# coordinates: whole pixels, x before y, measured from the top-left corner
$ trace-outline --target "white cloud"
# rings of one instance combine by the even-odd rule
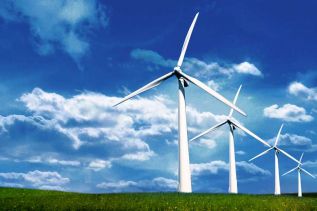
[[[53,53],[56,48],[59,48],[63,50],[76,60],[83,56],[89,50],[89,42],[87,38],[88,32],[93,28],[102,26],[106,26],[108,21],[105,12],[105,8],[95,0],[88,1],[84,0],[77,0],[73,1],[69,0],[58,0],[52,1],[48,0],[36,1],[29,1],[27,2],[20,0],[13,1],[5,0],[0,3],[0,16],[7,21],[26,22],[29,26],[34,38],[34,42],[36,43],[38,53],[44,55]]]
[[[279,140],[278,145],[283,146],[287,146],[291,145],[296,146],[308,146],[312,144],[312,140],[311,139],[307,137],[294,134],[284,133],[286,134],[281,134]],[[270,145],[274,145],[276,138],[277,137],[274,137],[270,139],[269,138],[268,142]]]
[[[176,109],[171,109],[167,106],[172,103],[164,97],[154,97],[149,99],[145,98],[135,98],[115,108],[112,105],[120,100],[120,98],[114,97],[109,97],[101,94],[86,92],[68,99],[60,95],[53,93],[48,93],[36,87],[31,93],[24,94],[20,99],[25,104],[29,111],[33,112],[35,116],[41,116],[41,125],[45,125],[45,128],[53,129],[65,135],[72,141],[75,148],[79,148],[84,142],[79,138],[84,135],[95,139],[106,139],[119,142],[126,148],[135,148],[148,151],[149,147],[145,142],[141,140],[144,136],[157,135],[170,132],[176,128]],[[134,125],[139,122],[144,122],[148,126],[135,129]],[[73,126],[64,126],[69,122],[74,121],[78,123]],[[95,127],[88,126],[94,122]],[[14,122],[11,119],[10,123]]]
[[[115,108],[112,106],[122,98],[116,97],[112,97],[98,93],[84,92],[67,98],[59,94],[46,92],[40,88],[36,88],[31,92],[23,94],[18,100],[26,106],[30,116],[18,115],[0,116],[0,131],[4,133],[9,133],[22,123],[26,126],[34,126],[38,128],[40,133],[54,133],[61,137],[62,141],[66,141],[65,146],[73,146],[68,150],[75,150],[74,153],[81,153],[87,147],[104,147],[106,154],[101,161],[94,161],[94,159],[99,159],[98,155],[69,160],[65,159],[53,153],[47,154],[47,157],[41,157],[31,154],[23,155],[23,161],[33,162],[56,165],[79,166],[83,166],[97,171],[111,166],[112,161],[145,161],[151,159],[156,154],[146,141],[158,140],[156,136],[172,140],[177,139],[177,104],[169,99],[165,96],[156,96],[148,98],[140,97],[135,98]],[[201,112],[189,105],[187,106],[188,116],[188,128],[190,133],[202,131],[201,125],[211,125],[222,120],[226,119],[226,115],[215,115],[210,112]],[[217,146],[213,140],[222,135],[222,131],[220,130],[212,134],[213,137],[211,142],[208,137],[200,140],[196,143],[211,149]],[[16,151],[21,154],[12,154],[8,151],[7,154],[15,159],[22,155],[20,152],[25,152],[26,149]],[[113,147],[117,150],[107,153],[107,151]],[[46,144],[45,139],[41,140],[41,143]],[[159,142],[164,146],[165,142]],[[47,144],[54,144],[54,141]]]
[[[52,190],[63,191],[66,189],[62,188],[64,187],[58,186],[45,185],[38,187],[39,189],[44,190]]]
[[[208,163],[204,163],[192,164],[190,166],[192,174],[193,175],[199,175],[203,173],[207,173],[216,174],[221,170],[228,170],[229,166],[228,165],[225,161],[218,160],[216,161],[212,161]]]
[[[220,85],[218,83],[213,80],[209,80],[208,82],[207,80],[207,85],[211,88],[216,91],[219,91],[220,89]]]
[[[281,134],[280,137],[278,144],[278,145],[282,146],[286,146],[286,147],[291,149],[294,151],[299,151],[304,152],[302,151],[309,152],[315,152],[317,149],[317,145],[313,143],[311,139],[307,137],[298,135],[296,134],[284,133],[286,134]],[[276,137],[272,137],[272,138],[268,140],[268,143],[272,145],[275,143]]]
[[[176,189],[178,186],[178,181],[174,180],[175,179],[170,179],[162,177],[156,177],[158,178],[154,178],[152,181],[154,185],[159,186],[170,189]]]
[[[261,72],[255,65],[248,62],[242,62],[242,63],[235,65],[233,65],[233,67],[236,71],[237,72],[243,74],[248,74],[256,76],[262,76],[262,73]]]
[[[182,68],[187,71],[192,72],[195,76],[199,76],[206,79],[213,75],[217,75],[218,74],[223,75],[230,76],[235,73],[238,74],[245,74],[256,76],[262,76],[262,72],[253,64],[245,61],[239,64],[232,64],[220,65],[219,63],[215,62],[208,63],[204,61],[200,60],[196,58],[190,58],[186,57],[184,61]],[[177,62],[176,60],[166,59],[156,52],[154,51],[142,49],[134,49],[131,53],[131,57],[138,60],[141,60],[154,65],[164,67],[171,67],[175,66]],[[214,81],[211,85],[215,85]],[[151,70],[153,68],[148,68]]]
[[[252,163],[249,163],[245,161],[239,161],[241,162],[236,162],[237,167],[244,170],[245,171],[251,174],[256,175],[258,174],[263,175],[271,175],[270,171],[263,169],[259,167]]]
[[[219,171],[228,171],[229,169],[229,164],[224,161],[218,160],[214,161],[207,163],[191,164],[191,169],[192,175],[199,175],[207,173],[214,174],[218,174]],[[267,170],[265,170],[257,166],[252,163],[244,162],[246,161],[242,161],[240,162],[236,162],[237,169],[239,170],[239,169],[243,170],[243,171],[253,175],[270,175],[271,173]]]
[[[218,123],[227,119],[227,116],[225,115],[216,115],[210,112],[201,112],[191,106],[187,106],[186,108],[187,112],[188,124],[188,131],[194,133],[200,133],[205,129],[201,127],[204,126],[211,126],[214,124]],[[216,137],[217,137],[221,134],[222,134],[220,130],[216,130],[218,131],[214,131],[212,135],[214,139]]]
[[[280,107],[276,104],[275,104],[265,108],[264,109],[263,113],[265,117],[279,119],[281,119],[288,122],[309,122],[313,120],[313,117],[310,115],[306,114],[306,112],[305,108],[296,106],[297,105],[290,104],[286,104],[281,107]]]
[[[51,164],[56,164],[68,166],[80,166],[80,162],[79,161],[69,160],[59,160],[54,158],[50,158],[46,161]]]
[[[4,182],[0,182],[0,186],[3,187],[8,187],[23,188],[24,186],[24,185],[17,183]]]
[[[88,168],[93,170],[95,171],[99,171],[105,168],[111,168],[112,165],[110,161],[98,159],[91,161],[88,166]]]
[[[19,182],[18,184],[25,183],[32,185],[34,187],[38,188],[48,186],[52,186],[59,187],[69,183],[70,179],[66,177],[62,177],[58,172],[42,171],[37,170],[33,171],[29,171],[28,173],[18,173],[14,172],[4,173],[0,173],[0,177],[3,179],[11,181],[13,180]]]
[[[291,83],[288,88],[288,92],[293,95],[306,98],[308,100],[317,101],[317,88],[309,88],[307,87],[303,84],[299,82],[295,81]]]
[[[303,162],[302,166],[303,164],[303,166],[312,167],[317,167],[317,160],[313,160],[315,161],[309,161]]]
[[[170,134],[174,131],[177,131],[177,105],[164,96],[157,96],[149,98],[137,97],[115,108],[112,106],[122,98],[108,96],[96,93],[86,92],[67,98],[55,93],[48,93],[39,88],[35,88],[32,92],[24,94],[18,99],[25,105],[32,116],[15,115],[10,115],[6,117],[0,116],[0,128],[2,132],[6,132],[8,128],[17,122],[25,122],[36,126],[43,130],[52,130],[62,134],[70,140],[71,140],[74,148],[79,149],[82,145],[95,143],[93,141],[106,143],[115,142],[122,146],[116,150],[123,153],[120,157],[124,159],[139,160],[146,160],[155,155],[148,145],[145,141],[149,136],[161,136],[165,134]],[[190,106],[187,106],[188,116],[188,128],[190,132],[201,132],[201,125],[207,125],[218,122],[225,119],[226,115],[215,115],[209,112],[201,112]],[[211,148],[213,143],[204,142]],[[62,164],[62,162],[55,161],[53,162]],[[213,136],[218,136],[216,132]]]
[[[235,154],[240,155],[245,155],[246,154],[245,151],[240,150],[235,152],[237,153]]]
[[[127,188],[131,186],[136,186],[137,184],[137,183],[133,181],[129,181],[119,180],[121,181],[113,182],[105,182],[98,184],[97,185],[98,188],[107,189],[112,190],[114,192],[119,191],[123,189]]]
[[[215,141],[211,139],[206,139],[200,138],[202,139],[192,141],[191,143],[195,145],[201,146],[203,147],[207,147],[209,149],[214,149],[217,145],[216,141]]]
[[[153,156],[156,154],[152,151],[145,152],[141,151],[142,152],[129,153],[122,156],[121,159],[130,160],[134,160],[143,161],[148,160]]]
[[[97,184],[97,188],[103,189],[108,192],[126,192],[147,191],[175,191],[179,183],[175,180],[162,177],[158,177],[151,180],[130,181],[121,180],[113,182],[104,182]]]
[[[22,161],[26,161],[32,163],[44,163],[57,165],[70,166],[80,166],[80,161],[74,160],[62,160],[51,157],[46,157],[36,156]]]
[[[234,74],[240,74],[258,76],[262,76],[262,72],[253,64],[248,62],[243,62],[239,64],[228,64],[222,65],[216,62],[207,63],[203,61],[196,58],[187,58],[184,60],[183,69],[187,70],[195,74],[196,76],[204,78],[216,75],[225,75],[230,77]]]

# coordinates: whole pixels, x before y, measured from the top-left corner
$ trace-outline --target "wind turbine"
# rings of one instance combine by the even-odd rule
[[[287,172],[282,175],[283,176],[284,176],[296,170],[297,170],[298,174],[298,197],[302,197],[301,179],[301,173],[302,171],[312,177],[315,178],[315,176],[311,174],[300,166],[303,164],[301,163],[302,159],[304,153],[303,152],[300,158],[299,163],[299,164],[294,168]]]
[[[125,97],[121,101],[114,105],[115,106],[139,94],[157,86],[162,82],[173,76],[177,77],[179,86],[178,91],[179,96],[178,98],[179,102],[178,107],[178,123],[179,139],[178,143],[179,149],[179,192],[192,192],[191,183],[191,178],[189,158],[188,142],[187,131],[186,112],[185,95],[185,87],[189,86],[189,82],[194,84],[208,93],[220,101],[224,103],[240,113],[246,116],[246,114],[241,110],[221,95],[215,91],[210,88],[206,85],[198,80],[184,73],[181,68],[184,58],[189,41],[194,27],[199,13],[197,13],[189,29],[183,45],[181,53],[176,67],[174,67],[174,70],[158,78],[146,85]]]
[[[266,150],[249,160],[250,161],[262,156],[272,150],[274,150],[275,166],[275,189],[274,194],[276,195],[280,195],[281,193],[280,188],[280,184],[279,169],[278,154],[280,153],[284,154],[284,155],[293,160],[299,164],[301,163],[292,156],[283,150],[277,147],[277,146],[279,139],[283,126],[283,124],[282,124],[278,132],[275,142],[273,146]]]
[[[196,140],[202,136],[215,130],[226,124],[228,124],[229,128],[229,167],[230,165],[229,172],[229,193],[238,193],[237,183],[236,168],[235,156],[234,139],[234,130],[237,128],[235,127],[239,128],[257,140],[269,147],[271,147],[269,144],[260,138],[252,132],[243,126],[237,121],[232,118],[233,113],[233,109],[230,109],[229,115],[228,115],[226,120],[220,123],[219,123],[203,132],[191,139],[190,141]],[[234,98],[233,103],[235,105],[239,95],[242,86],[241,84]]]

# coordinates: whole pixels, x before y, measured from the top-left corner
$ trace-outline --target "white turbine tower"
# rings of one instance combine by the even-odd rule
[[[279,195],[281,194],[280,185],[279,165],[278,159],[278,155],[280,152],[284,154],[284,155],[298,163],[301,163],[292,156],[283,150],[277,147],[277,146],[279,139],[283,127],[283,123],[280,128],[274,144],[275,145],[266,150],[249,160],[250,161],[262,156],[272,150],[274,150],[275,166],[275,189],[274,193],[275,195]]]
[[[188,144],[187,129],[186,114],[185,93],[185,87],[187,87],[190,82],[194,84],[208,93],[220,101],[224,103],[237,111],[242,114],[246,116],[246,114],[241,110],[221,95],[210,88],[203,83],[196,79],[186,74],[181,70],[181,66],[183,62],[185,54],[192,32],[199,13],[197,13],[190,27],[184,42],[180,56],[176,66],[174,70],[162,76],[139,89],[125,97],[121,101],[114,105],[115,106],[139,94],[157,86],[162,82],[169,78],[173,76],[177,76],[179,86],[178,91],[179,95],[178,100],[179,100],[178,111],[178,121],[179,139],[178,143],[179,147],[179,192],[192,192],[191,183],[191,178],[189,156]]]
[[[229,177],[229,193],[238,193],[237,183],[236,168],[235,156],[234,137],[234,131],[237,126],[239,128],[257,140],[269,147],[271,147],[271,146],[252,132],[243,126],[237,121],[232,118],[233,113],[233,109],[231,109],[228,116],[226,120],[222,122],[217,124],[209,129],[196,136],[189,141],[191,141],[195,140],[206,134],[211,132],[226,124],[228,124],[229,128]],[[234,104],[236,104],[242,85],[241,84],[234,98],[233,103]]]
[[[301,180],[301,172],[303,172],[314,178],[316,177],[314,176],[300,166],[303,164],[301,163],[302,159],[304,153],[303,152],[300,158],[299,163],[295,168],[294,168],[287,172],[282,175],[283,176],[284,176],[296,170],[297,170],[298,174],[298,197],[302,197],[302,193]]]

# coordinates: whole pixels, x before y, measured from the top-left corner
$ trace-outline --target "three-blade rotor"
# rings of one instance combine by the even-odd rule
[[[273,146],[272,147],[268,144],[267,146],[271,147],[270,148],[257,155],[249,160],[250,161],[254,160],[255,159],[264,155],[270,151],[273,150],[276,152],[274,153],[279,153],[279,152],[283,154],[287,157],[291,159],[297,163],[300,164],[300,161],[299,161],[285,151],[277,147],[277,146],[280,136],[283,126],[283,123],[280,128],[276,138]]]
[[[271,146],[259,137],[252,132],[246,128],[241,124],[237,121],[232,118],[233,110],[234,109],[231,109],[227,118],[228,119],[224,121],[219,123],[203,132],[191,139],[190,141],[196,140],[197,139],[204,135],[217,129],[223,125],[227,123],[229,126],[233,126],[240,129],[249,135],[265,145],[269,147],[271,147]],[[242,86],[241,84],[234,98],[233,103],[235,105],[237,101]]]
[[[190,82],[194,84],[198,87],[202,89],[217,99],[238,112],[245,116],[246,116],[245,112],[244,112],[224,97],[212,89],[210,88],[200,81],[182,72],[181,68],[185,55],[191,35],[195,25],[199,13],[198,12],[195,16],[186,36],[182,49],[177,65],[174,69],[174,70],[158,78],[137,90],[131,93],[122,99],[117,103],[113,106],[116,106],[129,99],[135,96],[153,88],[157,86],[162,82],[175,75],[178,79],[182,78],[187,82],[185,83]]]
[[[301,172],[301,171],[314,178],[316,178],[315,176],[310,173],[306,170],[301,167],[302,163],[301,163],[303,156],[304,153],[303,152],[299,160],[299,164],[294,168],[283,174],[282,176],[284,176],[296,170],[300,172]]]

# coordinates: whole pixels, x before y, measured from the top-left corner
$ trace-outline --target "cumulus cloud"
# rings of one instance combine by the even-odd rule
[[[109,182],[104,182],[97,184],[97,188],[103,189],[104,190],[108,192],[126,192],[147,191],[175,191],[179,183],[175,180],[162,177],[158,177],[151,180],[130,181],[120,180],[121,181]]]
[[[209,80],[208,82],[207,80],[207,85],[211,88],[216,91],[219,91],[220,89],[220,85],[218,83],[213,80]]]
[[[317,145],[313,143],[311,139],[305,136],[297,135],[298,134],[284,133],[286,134],[281,134],[279,140],[278,145],[283,146],[290,148],[295,151],[301,151],[312,152],[317,150]],[[268,140],[268,143],[272,145],[275,143],[276,137],[272,137],[272,138]]]
[[[303,164],[303,166],[312,167],[317,167],[317,160],[313,160],[315,161],[309,161],[303,162],[302,166]]]
[[[286,146],[290,145],[303,146],[311,145],[312,144],[312,140],[311,139],[307,137],[294,134],[284,133],[286,134],[281,134],[279,140],[278,144],[281,146]],[[274,145],[276,138],[277,137],[274,137],[270,139],[269,138],[268,142],[270,145]]]
[[[39,54],[44,55],[51,54],[57,49],[61,49],[64,51],[77,61],[82,56],[89,50],[89,45],[88,32],[92,29],[98,27],[106,27],[108,20],[103,6],[95,0],[88,1],[86,0],[77,0],[73,1],[69,0],[58,0],[52,1],[48,0],[36,1],[29,1],[17,0],[13,1],[9,0],[3,0],[0,4],[0,17],[7,21],[24,22],[28,24],[32,33],[37,50]]]
[[[212,62],[208,63],[204,61],[200,60],[196,58],[185,58],[182,68],[187,71],[192,72],[195,76],[199,76],[205,79],[207,79],[214,75],[223,75],[230,76],[233,74],[246,74],[256,76],[263,76],[262,72],[253,64],[245,61],[239,64],[231,64],[221,65],[216,62]],[[156,66],[155,68],[160,67],[171,67],[175,66],[177,62],[176,60],[166,59],[156,52],[151,50],[141,49],[135,49],[131,51],[131,57],[134,59],[140,60]],[[213,80],[212,85],[217,84]],[[148,68],[152,71],[152,66]],[[220,85],[218,84],[215,86],[217,87]]]
[[[149,98],[135,98],[115,108],[111,106],[121,99],[117,97],[111,97],[96,93],[86,92],[67,98],[55,93],[48,93],[39,88],[35,88],[32,92],[23,94],[18,101],[23,103],[32,115],[30,116],[18,115],[0,116],[0,131],[5,132],[16,123],[21,122],[33,125],[44,131],[49,130],[55,131],[63,135],[71,141],[74,148],[78,149],[83,145],[90,145],[95,142],[100,143],[100,142],[109,143],[113,142],[122,145],[117,151],[123,151],[122,159],[141,160],[146,160],[155,155],[148,145],[145,141],[149,136],[159,136],[177,131],[177,109],[176,104],[164,96],[156,96]],[[210,112],[201,112],[188,105],[188,130],[191,132],[200,132],[202,125],[207,125],[218,122],[225,119],[226,115],[215,115]],[[206,142],[205,144],[211,144]]]
[[[266,176],[271,175],[270,171],[263,169],[259,167],[252,163],[249,163],[245,161],[240,161],[242,162],[236,162],[236,164],[238,168],[239,169],[244,170],[244,171],[254,175],[258,175],[257,174]]]
[[[187,112],[188,124],[188,131],[194,133],[200,133],[205,129],[201,127],[208,126],[210,126],[216,123],[218,123],[226,120],[228,116],[224,115],[216,115],[210,112],[204,112],[199,111],[191,106],[187,106],[186,108]],[[222,133],[222,131],[221,130],[217,130],[212,133],[212,137],[215,138],[219,137]],[[210,135],[209,133],[207,136]]]
[[[191,144],[196,145],[203,147],[205,147],[209,149],[214,149],[217,145],[216,141],[209,139],[211,140],[207,139],[204,139],[202,138],[198,140],[193,140],[195,141],[191,142]]]
[[[92,139],[106,139],[110,141],[116,141],[121,143],[123,148],[132,148],[149,151],[149,146],[142,140],[145,136],[154,135],[159,135],[163,133],[170,132],[176,127],[176,109],[171,109],[167,107],[170,103],[168,99],[164,97],[142,98],[138,98],[132,99],[116,108],[113,108],[113,104],[121,99],[117,97],[109,97],[101,94],[88,92],[80,94],[68,99],[60,95],[53,93],[48,93],[36,87],[31,93],[24,94],[20,99],[26,106],[28,110],[34,113],[32,120],[36,115],[40,121],[40,125],[44,128],[53,129],[65,135],[72,141],[75,148],[79,148],[84,142],[80,137],[89,137]],[[145,123],[146,126],[138,128],[134,124]],[[7,121],[13,122],[10,117]]]
[[[197,175],[208,174],[218,174],[219,171],[228,171],[229,169],[229,164],[224,161],[218,160],[214,161],[213,161],[206,163],[191,164],[191,169],[192,175],[199,176]],[[246,161],[242,161],[240,162],[236,162],[237,170],[241,170],[247,173],[254,175],[261,175],[266,176],[272,174],[267,170],[265,170],[259,167],[252,163],[244,162]]]
[[[14,146],[14,150],[6,148],[4,153],[12,163],[17,159],[27,162],[38,163],[46,165],[54,165],[78,167],[79,166],[96,172],[105,170],[118,163],[123,162],[127,165],[140,165],[136,162],[146,161],[153,158],[156,154],[150,147],[149,142],[154,145],[161,144],[165,147],[170,147],[163,141],[152,143],[160,137],[164,140],[177,140],[177,104],[165,96],[156,96],[148,98],[142,97],[135,98],[115,108],[111,105],[117,103],[121,98],[86,91],[73,96],[65,97],[59,94],[45,91],[39,88],[35,88],[30,92],[24,94],[19,98],[19,102],[26,106],[28,116],[16,115],[0,116],[0,129],[1,137]],[[201,132],[203,124],[207,126],[225,119],[226,115],[215,115],[210,112],[201,112],[189,105],[187,108],[189,132]],[[17,136],[18,144],[12,143],[11,136],[21,129],[31,131],[23,137]],[[217,145],[207,138],[198,142],[205,147],[213,148]],[[162,164],[156,165],[155,162],[165,160],[164,156],[159,155],[157,160],[153,160],[154,168],[163,169]],[[34,155],[38,149],[46,153],[46,157]],[[42,184],[47,188],[58,185]],[[219,131],[213,134],[214,139],[218,136]],[[134,190],[144,190],[137,186]]]
[[[248,74],[256,76],[261,76],[262,74],[261,72],[255,65],[248,62],[243,62],[241,63],[233,66],[233,67],[236,71],[238,73],[244,74]]]
[[[228,164],[224,161],[219,160],[215,161],[212,161],[208,163],[204,163],[192,164],[190,166],[192,174],[193,175],[199,175],[205,173],[216,174],[221,170],[228,170],[229,168]]]
[[[109,190],[111,192],[117,192],[130,187],[133,186],[137,186],[137,182],[132,181],[128,181],[120,180],[121,181],[113,182],[105,182],[97,184],[97,187],[100,188]]]
[[[280,107],[276,104],[275,104],[265,108],[264,109],[263,113],[265,117],[271,118],[280,119],[284,121],[291,122],[309,122],[313,120],[313,118],[311,115],[307,114],[305,108],[301,107],[291,104],[286,104],[281,107]]]
[[[13,182],[14,180],[14,184],[18,184],[25,185],[37,188],[45,189],[49,187],[49,189],[62,190],[64,185],[68,183],[69,183],[70,179],[66,177],[62,177],[58,172],[42,171],[37,170],[33,171],[30,171],[26,173],[20,173],[12,172],[4,173],[0,173],[0,178],[1,178],[7,182]]]
[[[80,166],[80,161],[74,160],[62,160],[51,157],[44,157],[37,156],[33,157],[29,158],[31,159],[24,160],[31,163],[44,163],[56,165],[71,166]]]
[[[105,168],[111,168],[112,165],[110,161],[98,159],[91,161],[88,166],[88,168],[93,170],[95,171],[99,171]]]
[[[245,155],[246,154],[245,151],[240,150],[235,152],[237,153],[235,154],[240,155]]]
[[[134,160],[143,161],[148,160],[153,156],[156,154],[152,151],[146,151],[148,152],[140,151],[142,152],[129,153],[122,156],[121,159],[128,160]]]
[[[316,101],[317,101],[317,88],[309,88],[302,83],[295,81],[291,83],[288,88],[288,92],[293,95],[306,98],[307,100]]]

